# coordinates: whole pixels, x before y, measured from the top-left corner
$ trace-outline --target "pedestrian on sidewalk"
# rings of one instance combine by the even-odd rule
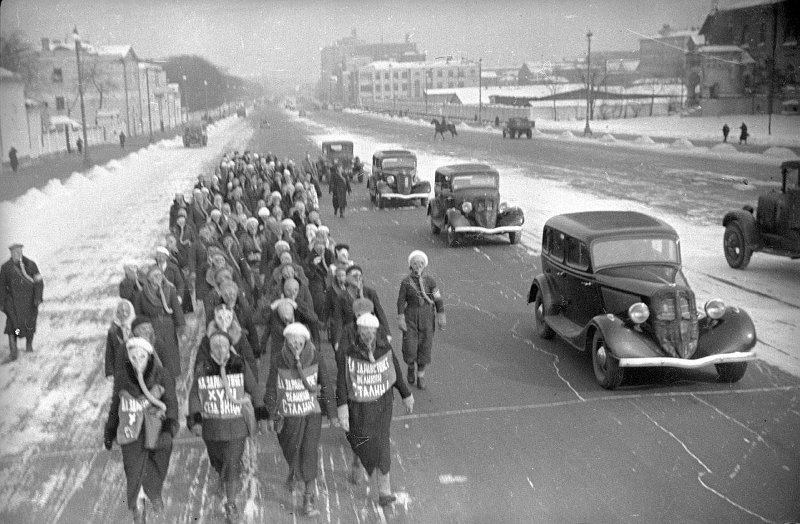
[[[10,165],[12,169],[12,170],[15,174],[17,171],[19,162],[18,161],[17,152],[16,148],[12,146],[8,153],[9,157]]]
[[[304,482],[303,511],[304,516],[320,515],[314,504],[314,494],[319,462],[318,450],[321,432],[322,410],[320,402],[324,404],[332,426],[338,427],[330,386],[330,381],[324,358],[310,340],[310,331],[302,323],[291,323],[283,330],[284,342],[281,350],[272,353],[265,395],[265,405],[270,416],[268,429],[277,433],[279,443],[289,468],[286,484],[288,491],[293,492],[296,480]]]
[[[247,437],[255,435],[257,423],[261,430],[266,430],[267,412],[263,405],[263,396],[258,394],[258,387],[255,377],[243,358],[231,350],[232,346],[230,336],[221,330],[209,335],[209,353],[196,364],[193,382],[189,397],[187,426],[194,435],[202,438],[206,446],[209,462],[219,476],[219,489],[217,495],[220,499],[225,498],[224,509],[228,523],[239,522],[241,515],[236,503],[236,498],[241,488],[242,460]]]
[[[748,128],[744,122],[743,121],[741,126],[740,127],[740,131],[741,129],[740,135],[739,144],[742,144],[743,141],[745,145],[747,144],[747,140],[749,136],[748,132]]]
[[[125,148],[125,144],[126,136],[124,132],[125,131],[120,131],[119,138],[120,146],[123,150]]]
[[[407,380],[410,385],[415,383],[420,390],[425,390],[425,368],[431,361],[432,346],[437,320],[440,329],[444,329],[446,318],[441,293],[434,279],[423,272],[428,266],[428,257],[423,251],[415,250],[408,257],[410,274],[402,280],[397,301],[398,322],[402,335],[402,351],[404,360],[407,365]]]
[[[727,123],[725,123],[722,128],[723,138],[723,142],[727,142],[728,134],[729,136],[730,129]]]
[[[127,504],[133,515],[134,523],[146,523],[146,508],[144,500],[140,500],[141,490],[150,501],[153,512],[157,515],[163,511],[162,489],[169,467],[174,437],[179,430],[178,417],[178,405],[174,379],[155,357],[153,346],[144,338],[130,337],[125,344],[125,362],[115,370],[112,399],[107,420],[104,429],[104,447],[110,451],[115,440],[121,447],[123,464],[127,482]]]
[[[43,299],[43,280],[35,262],[28,258],[23,256],[23,244],[15,243],[8,247],[12,257],[0,267],[0,303],[6,316],[5,332],[8,336],[10,354],[2,363],[12,362],[18,358],[17,338],[26,338],[26,352],[33,352],[32,343],[36,329],[38,313],[38,308]]]
[[[399,363],[387,338],[377,335],[380,322],[374,314],[367,313],[360,316],[356,322],[358,337],[336,354],[338,374],[337,387],[338,418],[353,451],[370,478],[376,472],[378,503],[384,507],[392,504],[396,499],[392,492],[389,474],[391,465],[390,428],[392,419],[393,389],[397,388],[403,400],[407,413],[413,413],[414,398],[403,377]],[[354,458],[353,467],[359,469],[350,473],[351,482],[359,480],[361,467]]]

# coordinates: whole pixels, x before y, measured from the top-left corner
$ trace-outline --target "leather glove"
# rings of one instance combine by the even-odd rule
[[[191,431],[194,436],[198,437],[202,437],[202,425],[201,423],[197,423],[192,426]]]
[[[406,332],[408,328],[403,314],[399,315],[398,316],[398,324],[399,328],[402,332]]]
[[[329,417],[329,422],[331,427],[337,428],[341,427],[341,425],[338,418],[336,417]]]
[[[445,329],[447,323],[446,316],[444,312],[441,312],[436,314],[438,324],[440,329],[443,330]]]
[[[414,398],[412,393],[408,398],[403,399],[403,403],[406,409],[407,414],[409,414],[413,413],[414,402]]]
[[[337,412],[341,428],[346,432],[350,432],[349,421],[349,406],[346,404],[337,407]]]
[[[104,429],[104,435],[103,439],[104,443],[105,450],[111,450],[115,439],[115,432],[112,432],[110,428],[107,425]]]

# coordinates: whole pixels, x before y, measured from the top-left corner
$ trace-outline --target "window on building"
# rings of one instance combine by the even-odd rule
[[[377,92],[381,92],[381,86],[380,84],[376,84],[375,87],[375,91]]]
[[[401,90],[403,91],[407,91],[408,89],[408,84],[406,83],[402,83],[401,86]]]
[[[437,88],[440,88],[440,90],[443,86],[442,82],[437,82]]]
[[[437,70],[437,75],[435,76],[440,77],[444,76],[443,75],[442,72],[442,70]]]
[[[463,70],[458,70],[457,75],[458,78],[464,78],[465,76],[465,74]]]
[[[398,85],[399,84],[395,83],[393,85],[393,90],[396,91],[398,90]]]
[[[399,78],[399,75],[397,71],[396,71],[394,72],[393,73],[393,78],[395,79]]]
[[[472,76],[475,76],[476,72],[475,69],[470,69],[469,73],[471,77]]]
[[[390,78],[389,72],[385,72],[384,75],[384,79],[387,80]]]
[[[451,78],[453,77],[453,72],[452,70],[448,70],[448,77]]]
[[[744,45],[748,44],[748,38],[749,26],[746,24],[744,24],[741,30],[740,37],[739,41],[740,45]]]
[[[361,88],[361,92],[372,92],[372,86],[370,85],[362,85]]]
[[[457,87],[464,87],[464,81],[459,80],[457,85],[459,86]]]
[[[52,82],[55,83],[63,83],[63,72],[61,68],[54,68],[52,74]]]
[[[65,101],[64,97],[57,97],[56,96],[55,101],[56,110],[64,110],[65,108]]]
[[[384,90],[387,91],[391,91],[391,85],[389,84],[385,84],[384,86]]]
[[[403,79],[407,79],[408,77],[408,73],[404,71],[403,73],[402,71],[401,78]]]
[[[765,21],[762,21],[759,32],[758,41],[760,45],[765,43],[766,41],[766,28],[767,26]]]
[[[448,82],[447,87],[448,85],[448,89],[449,88],[455,87],[454,86],[453,82]]]

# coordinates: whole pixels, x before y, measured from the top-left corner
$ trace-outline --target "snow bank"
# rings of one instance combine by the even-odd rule
[[[612,134],[606,133],[599,138],[599,141],[604,142],[616,142],[616,139]]]
[[[568,140],[576,138],[574,134],[572,132],[568,131],[564,131],[558,135],[560,139],[563,139]]]
[[[680,138],[671,143],[670,146],[673,149],[678,149],[685,150],[694,148],[692,142],[685,138]]]
[[[799,157],[791,150],[787,148],[783,147],[779,147],[773,146],[764,151],[763,155],[770,157],[779,159],[784,160],[793,160]]]
[[[0,203],[3,227],[0,233],[0,246],[15,241],[24,242],[26,255],[36,261],[44,278],[44,301],[41,305],[33,353],[22,353],[18,361],[0,367],[0,443],[0,455],[13,454],[32,446],[57,442],[74,447],[97,446],[105,413],[101,412],[110,397],[110,385],[103,376],[105,338],[112,309],[117,303],[117,286],[122,274],[121,264],[124,259],[152,260],[152,250],[166,231],[169,206],[175,192],[186,191],[197,175],[232,145],[242,149],[253,130],[234,117],[209,127],[209,144],[207,148],[185,149],[180,139],[164,140],[84,173],[74,173],[64,181],[52,180],[42,190],[32,189],[15,200]],[[5,324],[5,317],[0,313],[0,323]]]
[[[634,142],[638,144],[648,145],[652,145],[655,144],[655,140],[654,142],[650,137],[646,135],[642,135],[637,138]]]

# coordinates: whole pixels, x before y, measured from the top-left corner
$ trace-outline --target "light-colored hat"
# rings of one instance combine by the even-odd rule
[[[379,319],[375,315],[371,313],[365,313],[360,316],[355,323],[359,326],[373,328],[377,329],[380,325]]]
[[[428,264],[428,259],[427,255],[423,252],[419,250],[416,250],[411,252],[408,258],[408,263],[410,267],[413,260],[417,258],[421,259],[425,268]]]
[[[221,214],[222,214],[220,210],[216,208],[214,208],[210,213],[211,216],[221,216]]]
[[[281,226],[284,228],[290,228],[294,229],[296,226],[295,222],[291,219],[287,218],[281,221]]]
[[[325,225],[321,225],[320,227],[319,225],[318,231],[326,234],[330,233],[330,231],[329,227]]]
[[[12,251],[16,249],[20,249],[24,248],[24,245],[20,243],[14,243],[9,246],[9,250],[11,250]]]
[[[158,246],[155,251],[156,251],[156,254],[162,254],[166,256],[169,256],[170,254],[169,250],[166,247],[162,246]]]
[[[301,336],[305,338],[306,340],[310,339],[310,332],[306,326],[298,322],[294,322],[286,326],[286,327],[283,331],[283,336],[286,337],[290,335]]]
[[[282,199],[282,194],[278,191],[274,191],[270,194],[270,198],[273,198]]]
[[[259,223],[257,218],[252,217],[248,217],[250,218],[247,218],[246,223],[248,225],[253,224],[257,226],[258,226]]]
[[[134,337],[129,338],[126,342],[126,348],[128,352],[138,349],[144,350],[148,354],[153,354],[154,349],[150,342],[146,339],[142,337]]]
[[[269,216],[270,216],[270,212],[268,208],[266,207],[261,207],[258,211],[258,216],[263,218]]]
[[[297,309],[297,304],[294,300],[286,298],[282,298],[276,300],[271,303],[270,307],[273,311],[284,305],[290,305],[293,309]]]
[[[288,242],[284,240],[278,240],[274,246],[276,252],[280,249],[290,250],[290,246]]]

